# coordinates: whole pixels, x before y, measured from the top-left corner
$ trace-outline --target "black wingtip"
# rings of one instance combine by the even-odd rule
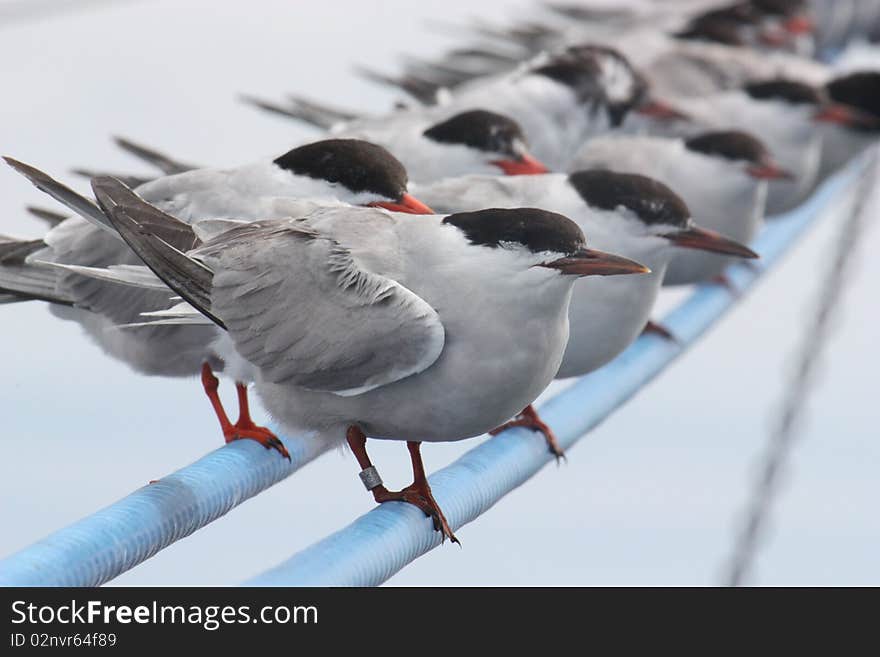
[[[62,183],[60,183],[44,172],[30,165],[9,156],[3,156],[4,161],[11,167],[26,178],[33,184],[42,190],[45,187],[55,187],[67,189]]]
[[[3,158],[8,165],[26,178],[40,190],[45,191],[53,187],[59,188],[67,190],[65,186],[52,178],[44,172],[34,167],[9,156],[3,156]]]
[[[12,168],[29,178],[40,173],[37,169],[18,160],[9,156],[3,156],[3,160]]]

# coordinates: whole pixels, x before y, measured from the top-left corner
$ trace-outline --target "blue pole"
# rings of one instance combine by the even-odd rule
[[[288,560],[244,583],[259,586],[375,586],[385,581],[414,560],[440,544],[440,536],[420,510],[403,502],[384,503],[339,531],[294,555]],[[567,449],[627,401],[703,335],[739,299],[721,285],[703,285],[662,321],[680,341],[679,345],[654,335],[645,335],[601,371],[585,377],[541,407],[542,419],[552,426],[562,446]],[[431,490],[455,530],[479,517],[504,496],[528,480],[553,459],[542,441],[535,440],[533,433],[519,428],[484,442],[430,477]],[[756,266],[738,264],[727,271],[733,286],[743,291],[752,286],[768,267],[779,261],[799,237],[824,214],[830,200],[841,198],[841,190],[854,175],[854,166],[822,187],[809,201],[795,211],[769,223],[754,247],[761,257]]]
[[[252,440],[236,441],[213,451],[189,466],[139,489],[115,503],[0,561],[0,586],[97,586],[136,566],[162,549],[222,516],[244,501],[282,480],[319,455],[327,447],[323,442],[298,439],[284,441],[291,455],[290,464],[273,450],[267,450]]]

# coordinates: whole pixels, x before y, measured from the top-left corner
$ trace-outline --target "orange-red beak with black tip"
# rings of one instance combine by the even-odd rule
[[[490,163],[500,168],[506,175],[532,175],[550,173],[549,169],[538,160],[528,154],[524,154],[517,158],[491,161]]]
[[[662,235],[676,246],[755,260],[759,255],[746,246],[719,233],[694,226],[686,229]]]
[[[758,35],[758,39],[761,44],[774,48],[780,48],[789,44],[791,40],[792,34],[784,29],[774,28],[764,30]]]
[[[747,168],[747,173],[752,177],[759,180],[793,180],[794,176],[788,171],[784,169],[774,162],[770,161],[752,165]]]
[[[691,119],[688,115],[662,100],[654,99],[650,99],[638,107],[635,111],[642,115],[657,119],[670,121],[677,120],[685,121]]]
[[[880,122],[878,118],[860,111],[853,107],[838,103],[828,103],[821,108],[812,118],[816,121],[830,123],[854,128],[858,127],[873,128],[877,127]]]
[[[635,261],[619,256],[596,250],[582,249],[575,254],[545,263],[539,266],[560,270],[561,274],[578,276],[602,275],[600,276],[650,273],[650,269]]]
[[[814,34],[816,27],[816,23],[809,15],[801,14],[788,18],[783,24],[783,28],[790,34],[795,35]]]
[[[381,201],[370,203],[369,206],[374,207],[380,207],[391,211],[398,212],[416,214],[434,214],[433,210],[428,206],[409,194],[404,194],[401,198],[399,202],[389,202]]]

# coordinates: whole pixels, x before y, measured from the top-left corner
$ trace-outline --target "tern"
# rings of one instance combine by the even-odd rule
[[[205,358],[204,345],[208,338],[201,327],[163,326],[114,330],[119,326],[141,320],[140,313],[174,306],[165,293],[148,290],[130,290],[111,282],[83,277],[75,268],[141,264],[139,260],[107,222],[107,218],[95,204],[37,169],[7,157],[5,161],[39,188],[81,215],[62,221],[42,239],[0,248],[0,294],[16,293],[19,300],[41,299],[51,301],[54,315],[78,322],[103,350],[143,374],[167,376],[201,375],[205,390],[217,414],[226,441],[249,437],[288,454],[269,429],[255,425],[250,417],[246,380],[238,379],[239,420],[234,424],[227,419],[217,393],[218,382],[213,372],[225,366],[220,360]],[[298,147],[271,161],[230,169],[202,169],[160,178],[138,187],[139,195],[187,220],[234,218],[241,219],[271,218],[289,211],[289,203],[279,210],[279,202],[291,199],[306,199],[329,204],[374,206],[400,212],[427,214],[432,210],[407,192],[407,174],[402,164],[380,146],[357,140],[330,139]]]
[[[417,187],[415,192],[429,201],[441,212],[454,212],[479,207],[507,207],[534,206],[561,213],[571,218],[602,249],[624,255],[648,266],[652,271],[645,276],[619,278],[601,282],[586,280],[576,283],[570,312],[571,324],[569,343],[558,373],[559,378],[579,376],[597,369],[614,358],[635,340],[646,326],[668,264],[682,249],[694,249],[738,257],[753,258],[758,256],[742,244],[694,224],[687,206],[671,189],[659,182],[642,176],[603,170],[587,170],[573,173],[509,178],[470,176]],[[562,456],[552,433],[531,408],[524,408],[513,422],[517,426],[528,426],[544,433],[551,451]]]
[[[678,194],[702,227],[715,231],[743,244],[749,244],[754,238],[763,221],[769,180],[785,179],[789,174],[776,163],[771,153],[758,138],[741,131],[711,131],[687,139],[641,136],[610,136],[592,140],[579,152],[571,166],[572,171],[583,169],[605,169],[622,173],[639,174],[662,182]],[[719,277],[731,258],[712,253],[689,250],[678,254],[668,265],[663,285],[683,285],[710,281]]]
[[[644,273],[647,268],[631,260],[587,248],[583,231],[565,216],[538,209],[497,209],[413,218],[377,209],[326,207],[306,215],[249,222],[229,222],[225,230],[214,221],[210,234],[160,211],[111,178],[94,179],[95,196],[120,234],[162,282],[192,306],[191,316],[198,316],[218,334],[212,347],[231,368],[252,370],[257,392],[270,412],[286,430],[310,430],[321,440],[339,442],[344,435],[362,469],[361,477],[378,502],[401,499],[422,509],[445,538],[456,540],[429,488],[419,450],[421,442],[455,441],[483,434],[533,401],[555,376],[568,339],[568,307],[575,281],[582,276]],[[398,492],[387,491],[366,452],[366,437],[407,441],[413,464],[414,484]]]
[[[296,97],[284,106],[246,96],[247,101],[263,109],[295,118],[328,129],[333,137],[361,139],[384,146],[404,164],[413,182],[430,182],[447,177],[477,173],[515,175],[544,173],[548,170],[530,151],[527,140],[518,122],[503,114],[483,109],[468,109],[452,113],[442,110],[412,112],[400,111],[387,116],[354,118],[351,114],[341,115],[348,120],[339,121],[339,111]]]

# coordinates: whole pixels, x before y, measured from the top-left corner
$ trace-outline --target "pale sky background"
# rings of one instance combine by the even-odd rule
[[[88,184],[67,173],[74,165],[137,171],[137,164],[111,145],[109,134],[126,135],[192,161],[231,166],[285,150],[314,134],[284,119],[265,116],[235,100],[239,91],[274,97],[293,91],[351,107],[382,110],[394,96],[357,79],[351,70],[355,62],[391,70],[401,53],[431,55],[456,42],[454,34],[441,34],[427,22],[514,17],[526,3],[507,0],[416,2],[410,0],[297,2],[262,0],[222,3],[191,0],[141,0],[136,2],[94,3],[90,10],[0,26],[0,151],[36,165],[85,191]],[[566,466],[548,468],[459,533],[464,549],[443,545],[390,580],[396,585],[699,585],[719,582],[788,372],[840,221],[825,221],[706,339],[570,452]],[[0,471],[0,556],[4,556],[189,463],[218,446],[222,438],[198,381],[144,378],[102,355],[74,324],[58,321],[39,303],[0,306],[0,414],[2,421]],[[757,565],[756,584],[880,584],[880,515],[876,510],[880,456],[876,378],[880,231],[872,230],[860,246],[852,278],[801,437]],[[115,580],[119,584],[235,584],[283,560],[372,508],[351,456],[332,453]],[[0,234],[39,236],[43,227],[22,211],[25,203],[54,204],[10,169],[0,168]],[[370,450],[390,484],[409,482],[408,458],[403,445],[382,442]],[[428,470],[437,470],[477,442],[428,446],[423,451]]]

